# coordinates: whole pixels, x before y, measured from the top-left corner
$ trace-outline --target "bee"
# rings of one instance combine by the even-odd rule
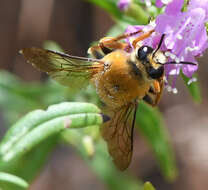
[[[98,44],[89,48],[88,52],[91,56],[91,58],[80,57],[38,48],[26,48],[19,51],[26,59],[30,63],[36,68],[47,73],[54,79],[60,83],[69,87],[79,89],[81,88],[90,82],[94,85],[101,100],[107,107],[110,114],[111,112],[110,118],[101,128],[101,134],[107,143],[109,152],[117,168],[124,171],[129,165],[131,161],[133,149],[133,132],[138,102],[142,100],[151,105],[152,106],[156,106],[160,100],[164,87],[165,80],[164,73],[164,64],[177,64],[174,62],[167,62],[167,59],[164,54],[160,49],[162,43],[165,35],[162,36],[156,49],[140,44],[143,40],[151,36],[154,30],[147,32],[140,30],[132,33],[125,33],[116,37],[106,37],[101,39]],[[123,40],[136,35],[141,34],[132,41],[133,51],[129,52],[131,46]],[[180,64],[193,64],[195,63],[184,62],[180,62]]]

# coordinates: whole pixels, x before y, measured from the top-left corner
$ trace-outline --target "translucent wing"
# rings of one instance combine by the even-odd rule
[[[60,83],[67,86],[74,88],[79,88],[83,86],[88,83],[89,79],[96,73],[103,68],[103,64],[100,60],[88,58],[73,56],[62,53],[52,51],[39,48],[25,48],[20,51],[21,54],[23,54],[27,61],[33,65],[35,67],[40,70],[44,72],[47,72],[49,75]]]
[[[113,158],[113,160],[118,169],[123,170],[125,170],[129,165],[131,161],[133,148],[133,134],[135,119],[136,115],[137,105],[133,104],[130,105],[121,107],[120,109],[116,110],[115,111],[113,115],[111,120],[105,124],[102,128],[102,134],[103,138],[107,141],[109,153]]]

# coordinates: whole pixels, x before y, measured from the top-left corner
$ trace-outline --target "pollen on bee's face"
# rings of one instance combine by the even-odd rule
[[[164,53],[163,53],[159,51],[158,51],[155,56],[154,59],[154,60],[157,64],[157,62],[164,64],[167,62],[167,58]]]

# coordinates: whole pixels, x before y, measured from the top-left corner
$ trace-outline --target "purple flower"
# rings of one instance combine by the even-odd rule
[[[126,11],[128,8],[131,2],[131,0],[119,0],[117,5],[120,10],[122,11]]]
[[[189,4],[188,9],[189,10],[197,8],[201,8],[205,11],[206,17],[206,23],[208,20],[208,0],[191,0]]]
[[[208,20],[208,0],[191,0],[186,12],[181,11],[184,4],[184,0],[157,0],[156,3],[158,6],[162,6],[166,4],[165,12],[161,15],[157,16],[155,24],[133,26],[129,26],[126,30],[127,33],[137,31],[142,29],[145,32],[149,31],[153,29],[155,30],[150,37],[139,43],[142,45],[147,45],[156,48],[158,44],[162,34],[165,34],[165,38],[162,45],[161,49],[165,54],[169,61],[173,61],[177,63],[184,62],[190,62],[197,63],[195,57],[202,55],[204,51],[208,48],[208,39],[205,24]],[[195,78],[192,77],[193,73],[198,69],[198,65],[190,65],[176,64],[174,65],[165,65],[165,69],[166,77],[168,80],[170,75],[173,75],[172,88],[172,91],[175,86],[176,76],[180,73],[180,69],[188,77],[192,79],[189,81],[195,81]],[[126,40],[130,45],[135,38],[142,34],[138,34]]]
[[[166,34],[165,38],[164,43],[166,47],[170,52],[176,56],[177,61],[188,61],[196,63],[195,56],[201,55],[208,46],[208,40],[204,24],[206,21],[206,10],[200,7],[200,3],[196,7],[196,0],[191,1],[191,7],[188,7],[188,12],[180,12],[183,5],[183,1],[179,0],[174,0],[168,4],[165,10],[165,14],[159,15],[156,19],[156,27],[155,29],[157,33]],[[197,66],[189,65],[177,66],[179,65],[172,66],[171,64],[171,69],[167,69],[167,75],[174,75],[178,74],[181,67],[184,74],[189,77],[192,77],[193,73],[197,70]],[[206,6],[203,2],[203,5],[207,8],[208,6],[208,1],[206,1]],[[195,6],[194,8],[192,2],[195,2]]]
[[[163,4],[162,0],[156,0],[156,6],[160,8],[164,5]]]

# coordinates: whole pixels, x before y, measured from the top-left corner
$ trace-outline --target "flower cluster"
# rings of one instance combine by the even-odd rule
[[[208,1],[206,1],[206,5],[203,5],[205,1],[195,0],[191,0],[186,12],[181,12],[183,5],[183,1],[179,0],[174,0],[167,5],[164,14],[160,15],[156,18],[156,26],[155,28],[156,32],[166,34],[165,38],[164,43],[167,49],[171,51],[172,54],[176,55],[177,61],[185,61],[196,62],[195,57],[201,55],[208,46],[208,40],[205,25],[207,18],[208,10],[204,9],[208,7]],[[197,66],[189,65],[183,65],[182,70],[185,75],[191,77],[193,73],[197,70]],[[172,75],[178,74],[181,66],[170,66],[173,68],[168,68],[168,74],[174,74]]]
[[[129,26],[125,32],[132,32],[139,29],[146,31],[154,29],[155,31],[150,38],[146,39],[143,43],[146,45],[152,46],[154,48],[156,47],[160,38],[162,34],[165,34],[165,38],[161,49],[167,53],[164,54],[168,57],[169,61],[175,61],[177,64],[181,61],[192,62],[197,63],[195,57],[202,55],[204,51],[208,48],[208,41],[206,29],[205,24],[208,20],[208,0],[190,0],[189,4],[186,7],[186,11],[182,11],[184,4],[184,0],[156,0],[156,6],[160,7],[165,6],[165,10],[163,14],[157,16],[154,24],[135,26]],[[174,65],[165,65],[165,70],[167,79],[171,75],[179,75],[181,68],[182,71],[187,77],[192,78],[193,73],[198,69],[197,65],[185,65],[178,64]]]

